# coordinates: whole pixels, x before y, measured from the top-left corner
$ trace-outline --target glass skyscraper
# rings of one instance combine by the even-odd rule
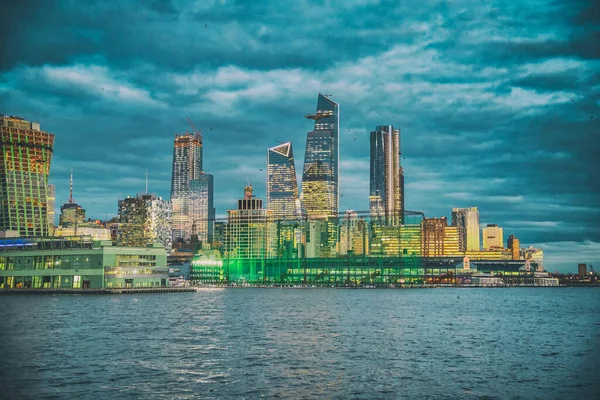
[[[180,135],[175,135],[174,143],[172,173],[171,199],[172,209],[172,230],[173,242],[180,241],[188,242],[190,239],[193,221],[190,218],[190,205],[189,203],[191,194],[190,181],[200,179],[202,172],[202,137],[200,133],[186,134]],[[208,219],[207,215],[204,219]]]
[[[213,202],[214,196],[214,180],[213,175],[202,173],[198,179],[190,181],[189,216],[191,223],[191,235],[197,235],[199,241],[203,243],[212,243],[213,237],[215,214],[215,210]]]
[[[323,94],[319,93],[317,102],[316,113],[305,115],[306,118],[314,120],[314,130],[307,133],[307,139],[302,182],[302,198],[309,219],[318,218],[337,218],[339,209],[339,105]]]
[[[15,231],[24,237],[39,237],[48,235],[48,181],[54,142],[54,135],[40,130],[40,123],[30,122],[18,117],[0,115],[0,231]]]
[[[274,220],[287,220],[296,219],[301,217],[301,210],[299,198],[293,151],[291,142],[288,142],[268,149],[267,154],[267,209],[272,212]]]
[[[404,223],[404,176],[402,167],[400,163],[400,131],[389,124],[388,126],[378,126],[370,135],[370,210],[372,221],[378,223],[384,223],[388,225],[398,225]]]

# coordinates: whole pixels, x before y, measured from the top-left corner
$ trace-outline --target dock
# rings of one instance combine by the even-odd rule
[[[86,294],[84,295],[93,294],[131,294],[154,293],[178,293],[195,292],[195,288],[123,288],[101,289],[32,289],[28,288],[16,289],[6,289],[0,290],[0,295],[3,294]]]

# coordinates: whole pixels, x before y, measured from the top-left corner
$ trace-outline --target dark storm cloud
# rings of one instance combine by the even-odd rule
[[[565,266],[575,249],[593,261],[600,252],[598,163],[600,103],[599,5],[592,1],[531,1],[526,4],[510,1],[440,1],[431,3],[357,0],[340,3],[302,2],[156,1],[75,2],[57,1],[21,1],[3,11],[7,23],[0,26],[0,112],[39,121],[43,128],[57,135],[50,181],[57,184],[57,204],[67,198],[70,169],[75,170],[75,198],[94,216],[115,215],[117,198],[143,191],[147,169],[150,190],[169,198],[173,134],[191,130],[184,117],[188,116],[204,131],[205,170],[215,175],[217,213],[222,215],[233,206],[247,180],[265,197],[265,150],[281,141],[293,140],[297,173],[301,176],[306,133],[312,126],[302,115],[314,111],[317,92],[332,93],[341,106],[341,209],[368,209],[368,134],[376,125],[392,124],[402,129],[407,209],[424,210],[428,216],[449,215],[451,207],[479,206],[482,223],[498,223],[525,243],[547,246],[546,260]]]

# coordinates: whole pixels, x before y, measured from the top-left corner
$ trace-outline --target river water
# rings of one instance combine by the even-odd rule
[[[398,398],[528,398],[600,398],[600,288],[464,288],[395,290],[311,289],[241,289],[210,289],[194,293],[122,295],[6,295],[0,297],[0,398],[179,399],[204,398],[337,398],[341,399]]]

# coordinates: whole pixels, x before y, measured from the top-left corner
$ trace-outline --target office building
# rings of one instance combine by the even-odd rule
[[[139,194],[135,197],[128,197],[118,201],[118,240],[119,244],[124,246],[141,247],[154,243],[158,243],[167,249],[171,249],[171,211],[169,202],[151,194]]]
[[[444,249],[445,229],[447,226],[447,217],[442,217],[440,218],[425,218],[421,221],[422,235],[422,257],[440,257],[444,255]]]
[[[340,229],[339,254],[342,255],[350,254],[359,255],[369,255],[369,225],[363,217],[359,218],[357,213],[352,210],[346,210],[344,219],[341,224]]]
[[[47,207],[48,229],[48,236],[53,236],[55,228],[55,210],[56,192],[56,188],[54,184],[48,184],[47,197]]]
[[[59,226],[67,228],[70,227],[75,227],[79,225],[84,223],[86,219],[86,214],[84,209],[74,201],[73,196],[73,174],[71,171],[70,182],[70,194],[68,202],[61,206],[61,213],[59,219]]]
[[[54,142],[54,135],[40,130],[40,123],[29,122],[20,117],[0,115],[0,231],[17,231],[21,237],[40,237],[48,235],[48,182]]]
[[[306,114],[306,118],[314,120],[314,130],[307,134],[306,150],[305,155],[302,182],[302,198],[309,219],[337,218],[339,209],[339,105],[327,96],[319,92],[315,114]]]
[[[234,210],[227,210],[228,218],[226,238],[227,240],[225,251],[227,257],[234,258],[269,258],[275,256],[275,229],[272,219],[272,213],[264,208],[262,199],[253,197],[253,190],[251,186],[244,187],[244,198],[238,201],[238,208]]]
[[[495,248],[500,249],[504,248],[503,233],[503,229],[496,224],[487,224],[487,226],[482,229],[483,243],[483,250],[489,250]]]
[[[461,237],[460,248],[462,252],[467,251],[476,251],[480,250],[479,219],[479,213],[477,207],[472,207],[468,208],[452,208],[452,226],[460,227],[461,233]]]
[[[519,260],[520,258],[520,246],[519,239],[517,238],[513,235],[509,235],[509,237],[507,243],[507,247],[510,251],[512,255],[512,259],[515,260]]]
[[[189,213],[188,217],[191,224],[191,235],[194,235],[199,243],[203,245],[212,244],[216,211],[214,207],[214,179],[213,175],[202,172],[198,178],[189,182],[190,187],[189,208]]]
[[[287,142],[271,148],[267,149],[267,209],[271,211],[275,220],[295,220],[302,217],[301,211],[295,167],[293,151],[291,142]]]
[[[110,241],[93,241],[89,236],[64,238],[22,238],[0,239],[0,289],[55,289],[53,290],[132,288],[166,287],[168,283],[168,269],[166,265],[167,256],[164,248],[155,246],[143,247],[114,247]]]
[[[378,223],[384,223],[388,225],[398,225],[403,223],[404,211],[404,177],[403,170],[400,164],[400,131],[392,126],[378,126],[370,135],[370,206],[371,220]]]
[[[194,221],[190,217],[190,200],[191,194],[190,181],[199,180],[202,173],[202,135],[198,132],[190,134],[186,133],[181,135],[175,134],[173,154],[171,194],[172,216],[172,231],[173,241],[189,242],[191,236],[192,226]],[[203,219],[207,220],[209,215],[205,215]]]
[[[579,265],[578,263],[578,274],[580,277],[584,277],[588,275],[587,268],[587,264],[580,263]]]

